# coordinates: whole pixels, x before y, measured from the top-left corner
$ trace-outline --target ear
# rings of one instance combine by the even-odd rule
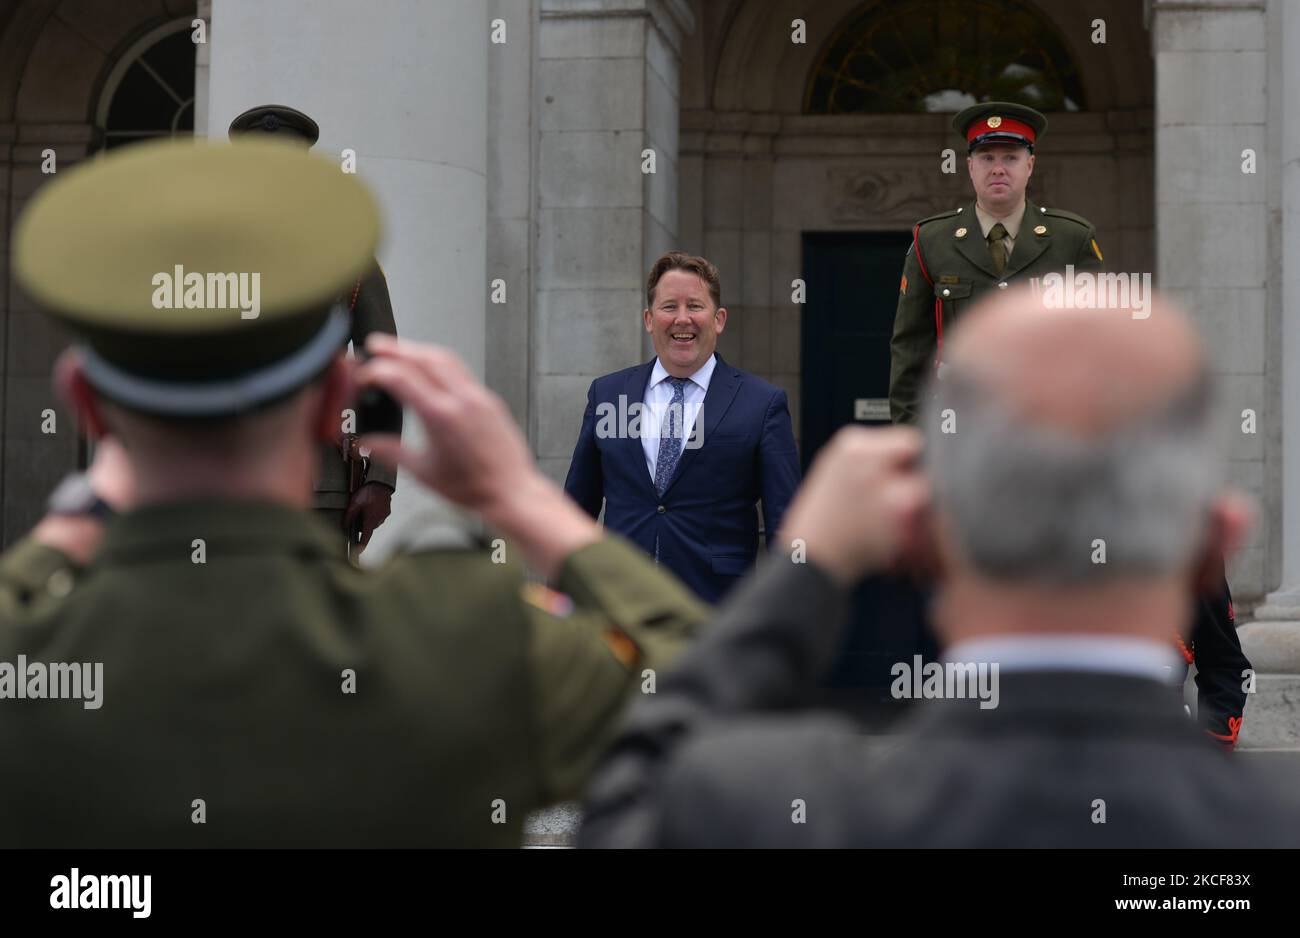
[[[724,331],[728,316],[728,310],[724,307],[719,307],[715,312],[714,316],[716,327],[716,331],[719,335]]]
[[[930,507],[926,506],[907,519],[903,527],[902,539],[897,572],[910,574],[914,581],[924,585],[933,585],[943,580],[955,557],[956,550],[947,525]]]
[[[1035,154],[1029,153],[1027,160],[1027,180],[1032,174],[1035,162]]]
[[[72,410],[84,433],[93,440],[98,440],[107,434],[108,430],[98,394],[86,379],[80,352],[70,347],[60,354],[54,366],[53,379],[57,393]]]
[[[342,354],[333,360],[317,384],[319,400],[312,422],[315,437],[322,442],[336,442],[340,438],[344,409],[352,404],[353,398],[352,365]]]
[[[1218,591],[1222,583],[1225,564],[1245,542],[1253,525],[1256,514],[1253,501],[1247,495],[1235,490],[1226,490],[1211,504],[1205,539],[1193,562],[1192,574],[1194,586],[1198,593]]]
[[[651,333],[653,330],[653,316],[651,311],[648,307],[643,310],[643,321],[646,333]]]

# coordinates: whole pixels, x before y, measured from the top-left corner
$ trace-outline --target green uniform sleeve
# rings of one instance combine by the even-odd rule
[[[1104,270],[1103,255],[1096,239],[1096,229],[1090,226],[1084,238],[1083,242],[1073,263],[1076,270],[1099,272]]]
[[[921,388],[934,356],[936,339],[933,316],[934,299],[931,287],[922,274],[914,248],[906,254],[891,342],[891,362],[889,395],[891,416],[894,423],[913,424],[917,423]]]
[[[550,610],[526,603],[530,624],[530,657],[541,793],[546,804],[578,795],[598,757],[615,736],[623,708],[631,695],[640,692],[649,670],[657,673],[672,661],[711,614],[710,607],[634,548],[611,535],[574,553],[564,564],[554,596],[572,601],[572,610]]]
[[[67,555],[28,536],[0,555],[0,622],[10,621],[45,596],[64,593],[71,587],[75,577],[76,567]]]
[[[351,339],[355,349],[362,349],[367,336],[374,332],[396,335],[395,319],[385,276],[376,262],[371,269],[363,276],[352,313],[352,332]],[[366,477],[367,482],[379,482],[395,489],[397,468],[376,462],[370,462]],[[358,432],[364,433],[369,428],[358,426]]]

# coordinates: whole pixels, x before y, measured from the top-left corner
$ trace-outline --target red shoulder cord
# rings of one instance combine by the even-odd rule
[[[934,310],[936,333],[936,352],[935,365],[936,371],[941,363],[942,353],[943,328],[942,319],[942,301],[936,295]],[[913,228],[913,246],[921,273],[933,290],[934,283],[925,266],[919,244],[919,222]]]
[[[354,286],[349,307],[349,312],[354,312],[356,303],[358,299],[362,281],[359,277]]]

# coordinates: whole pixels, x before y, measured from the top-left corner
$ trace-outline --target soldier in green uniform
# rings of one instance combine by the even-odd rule
[[[396,482],[396,469],[367,460],[353,472],[349,462],[361,459],[355,448],[348,450],[348,434],[342,433],[339,440],[322,444],[319,474],[316,482],[313,506],[334,530],[345,532],[353,556],[360,556],[374,531],[389,515]],[[396,334],[395,321],[385,276],[377,260],[373,259],[368,268],[344,289],[342,299],[348,308],[351,320],[350,341],[355,349],[363,349],[368,336],[373,333]],[[233,120],[228,131],[231,140],[268,138],[313,147],[319,138],[319,127],[312,118],[298,110],[281,105],[262,105],[245,111]],[[366,433],[371,428],[358,425],[355,433]],[[360,484],[353,488],[353,479],[360,476]]]
[[[14,269],[24,289],[77,337],[56,368],[56,381],[90,434],[122,444],[102,446],[82,491],[63,491],[35,532],[0,559],[0,846],[515,845],[528,810],[577,793],[624,706],[676,654],[708,611],[636,550],[602,530],[537,469],[503,402],[447,350],[373,335],[361,365],[345,358],[349,319],[336,297],[370,264],[379,229],[377,204],[361,181],[300,150],[260,141],[237,146],[187,142],[144,143],[62,173],[31,200],[14,233]],[[372,453],[479,516],[505,539],[505,552],[467,547],[400,554],[375,569],[358,569],[310,508],[317,442],[336,432],[338,413],[358,386],[388,392],[419,416],[429,443],[414,450],[392,434],[367,437]],[[556,584],[556,590],[523,581],[521,561]]]
[[[1034,168],[1034,145],[1048,126],[1045,116],[1030,107],[1002,102],[990,102],[969,107],[956,115],[952,126],[968,142],[968,171],[976,196],[970,203],[920,221],[913,229],[913,242],[905,258],[891,345],[890,405],[893,422],[916,424],[920,392],[926,373],[941,366],[943,334],[984,292],[1052,272],[1064,272],[1069,264],[1076,270],[1100,271],[1103,258],[1093,225],[1081,216],[1054,208],[1036,206],[1025,193]]]

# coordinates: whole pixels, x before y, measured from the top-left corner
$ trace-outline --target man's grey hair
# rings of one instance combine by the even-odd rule
[[[926,436],[926,467],[933,486],[936,509],[945,515],[964,556],[980,574],[998,580],[1077,586],[1115,578],[1169,574],[1187,567],[1205,536],[1210,504],[1223,482],[1223,468],[1210,426],[1210,383],[1205,372],[1172,403],[1117,427],[1113,432],[1086,437],[1018,418],[988,386],[949,366],[922,410],[922,427]]]

